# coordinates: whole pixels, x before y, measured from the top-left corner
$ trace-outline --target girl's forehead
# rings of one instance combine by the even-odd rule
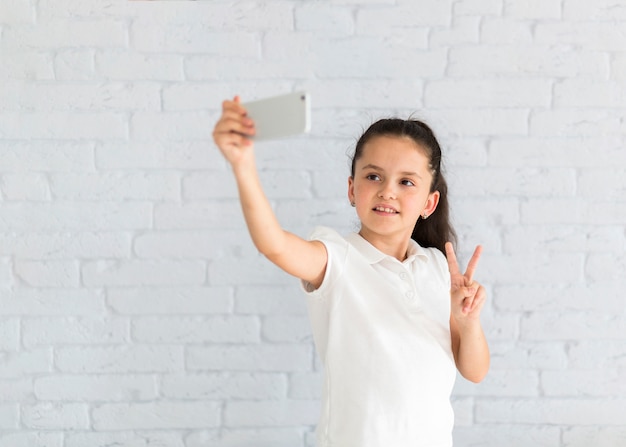
[[[408,137],[388,136],[378,136],[374,137],[363,146],[360,161],[373,158],[389,160],[399,160],[399,161],[424,163],[428,166],[430,162],[427,149]]]

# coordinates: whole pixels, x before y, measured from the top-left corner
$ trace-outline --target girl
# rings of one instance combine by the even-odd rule
[[[363,134],[356,145],[348,186],[348,197],[361,222],[360,231],[344,238],[330,228],[318,227],[307,241],[281,228],[261,187],[256,170],[252,140],[256,129],[236,96],[233,101],[224,101],[222,115],[214,129],[214,140],[233,169],[247,226],[257,248],[271,261],[288,273],[300,279],[306,293],[315,344],[325,369],[321,416],[316,435],[318,447],[448,447],[452,445],[453,416],[450,397],[457,369],[468,381],[479,382],[486,375],[489,365],[489,352],[479,317],[486,295],[483,287],[472,279],[482,248],[477,247],[464,274],[460,272],[451,241],[455,237],[449,221],[446,183],[441,171],[441,149],[430,128],[417,120],[386,119],[376,122]]]

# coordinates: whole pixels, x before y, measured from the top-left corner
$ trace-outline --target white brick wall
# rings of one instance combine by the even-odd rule
[[[350,232],[357,224],[346,197],[349,152],[362,129],[379,116],[415,114],[433,125],[443,144],[462,259],[466,259],[475,243],[486,247],[477,275],[490,292],[483,320],[493,353],[490,375],[478,386],[459,379],[454,391],[455,447],[620,447],[626,445],[626,308],[624,299],[626,260],[626,122],[623,109],[626,98],[626,2],[622,0],[404,0],[254,1],[0,0],[0,447],[312,447],[322,380],[298,283],[257,254],[245,231],[231,173],[210,139],[222,100],[235,94],[251,99],[303,88],[313,95],[312,135],[256,145],[262,181],[284,227],[304,235],[319,223]]]

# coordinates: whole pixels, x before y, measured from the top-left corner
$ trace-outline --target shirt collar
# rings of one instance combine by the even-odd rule
[[[391,256],[387,255],[375,247],[366,240],[358,233],[350,233],[346,238],[349,243],[365,258],[368,263],[373,264],[381,262],[383,259],[388,258],[396,259]],[[426,260],[428,259],[425,249],[412,239],[410,239],[407,251],[407,258],[402,262],[406,264],[413,262],[418,256]]]

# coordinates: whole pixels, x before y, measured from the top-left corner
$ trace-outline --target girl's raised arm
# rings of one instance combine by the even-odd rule
[[[254,157],[254,145],[250,137],[254,135],[254,123],[246,114],[246,110],[240,103],[239,97],[236,96],[233,101],[223,101],[222,114],[215,126],[213,133],[214,141],[232,168],[236,179],[240,201],[248,229],[254,243],[258,250],[279,267],[288,273],[310,283],[316,288],[320,286],[324,275],[327,261],[327,254],[324,245],[318,241],[308,241],[282,229],[261,186]]]

